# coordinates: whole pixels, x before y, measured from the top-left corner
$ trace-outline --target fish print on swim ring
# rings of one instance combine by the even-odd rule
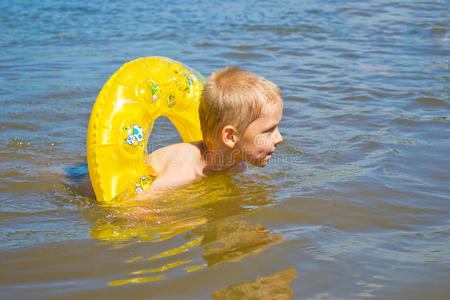
[[[141,193],[149,187],[154,177],[152,176],[149,177],[151,178],[148,178],[144,176],[143,175],[140,179],[140,182],[136,184],[135,191],[137,194]]]
[[[133,124],[128,128],[124,127],[124,130],[128,130],[128,135],[126,139],[123,142],[132,146],[143,146],[142,142],[144,141],[144,133],[143,129],[140,126]]]

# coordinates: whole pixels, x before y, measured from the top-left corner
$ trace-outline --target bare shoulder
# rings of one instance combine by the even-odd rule
[[[195,163],[196,158],[200,155],[199,149],[195,144],[189,143],[180,143],[164,147],[156,150],[150,154],[147,159],[147,164],[152,167],[157,176],[162,175],[168,168],[177,167],[182,169],[191,164]]]
[[[172,188],[189,183],[195,180],[199,177],[198,166],[201,156],[201,151],[197,144],[186,143],[172,145],[156,150],[149,155],[148,164],[152,167],[156,177],[151,186],[151,190],[156,191]]]

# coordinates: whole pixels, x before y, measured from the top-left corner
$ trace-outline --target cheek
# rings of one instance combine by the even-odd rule
[[[254,137],[254,146],[260,150],[261,151],[271,147],[270,142],[270,136],[266,134],[260,134]]]

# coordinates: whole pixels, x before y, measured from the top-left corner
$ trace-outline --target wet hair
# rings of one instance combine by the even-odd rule
[[[230,125],[236,128],[239,135],[242,135],[250,124],[260,116],[263,106],[268,103],[274,103],[277,101],[282,101],[282,95],[278,86],[262,77],[239,67],[231,67],[229,66],[215,72],[206,80],[199,107],[200,122],[205,146],[209,149],[211,149],[217,136],[225,125]]]

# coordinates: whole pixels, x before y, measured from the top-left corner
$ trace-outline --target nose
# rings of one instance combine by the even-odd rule
[[[274,143],[275,145],[282,142],[283,140],[283,138],[278,128],[277,128],[274,133],[275,134],[274,139]]]

